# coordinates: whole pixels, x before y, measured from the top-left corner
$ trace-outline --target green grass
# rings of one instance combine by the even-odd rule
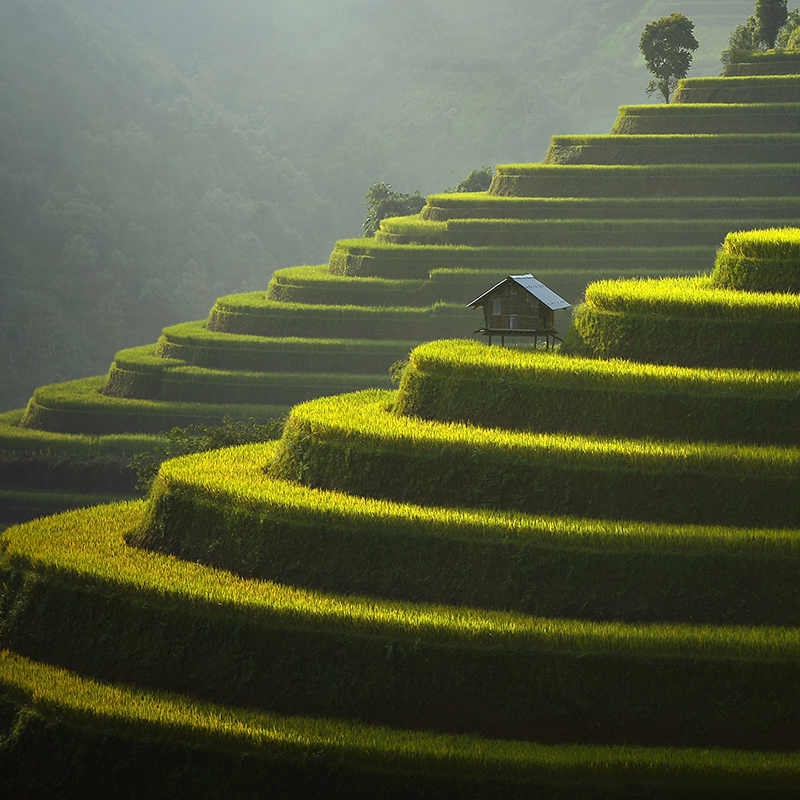
[[[414,340],[394,340],[384,341],[302,337],[265,337],[217,332],[206,329],[204,321],[183,323],[165,328],[162,341],[174,344],[207,349],[218,348],[224,350],[246,350],[268,352],[288,353],[295,362],[301,361],[302,357],[315,353],[329,353],[329,351],[366,356],[385,353],[406,348]]]
[[[264,478],[263,464],[271,452],[263,448],[236,448],[202,458],[173,460],[162,465],[143,526],[131,541],[154,550],[253,577],[330,592],[498,609],[550,617],[611,619],[630,622],[688,621],[724,624],[783,624],[800,617],[794,590],[798,545],[795,532],[654,524],[548,517],[475,509],[430,508],[313,489],[284,481]],[[587,601],[586,586],[593,587]]]
[[[505,246],[408,245],[379,243],[364,245],[364,240],[340,241],[331,258],[331,270],[340,274],[370,276],[383,276],[427,278],[437,270],[462,268],[469,271],[482,270],[493,273],[505,267],[507,275],[528,271],[532,262],[554,269],[573,269],[580,264],[612,272],[636,262],[652,265],[652,270],[657,273],[661,266],[697,271],[710,263],[708,247],[697,246],[666,248],[638,247],[586,247],[576,251],[574,247],[558,246],[537,247]],[[457,335],[453,330],[441,335]]]
[[[84,678],[74,673],[4,652],[0,656],[0,682],[4,695],[34,708],[48,719],[59,717],[72,723],[131,736],[175,740],[196,747],[212,748],[205,757],[213,761],[216,751],[233,751],[243,756],[304,762],[325,758],[368,773],[379,772],[382,782],[404,773],[496,780],[506,787],[504,796],[517,796],[518,791],[530,792],[527,782],[564,788],[589,781],[595,786],[638,785],[722,789],[766,792],[794,787],[799,778],[797,758],[789,754],[748,753],[722,750],[700,751],[632,747],[616,748],[541,745],[464,736],[449,736],[389,729],[338,720],[290,717],[206,703],[181,695],[150,692]]]
[[[130,432],[157,433],[179,425],[218,423],[227,413],[237,418],[262,420],[280,417],[285,413],[285,407],[274,407],[256,404],[218,405],[211,403],[177,403],[154,400],[143,400],[112,397],[101,394],[100,390],[106,382],[105,375],[37,388],[29,404],[22,422],[25,427],[51,431],[55,433],[85,433],[100,436]]]
[[[783,259],[790,259],[800,261],[800,228],[787,228],[780,229],[774,228],[729,233],[724,243],[724,248],[730,255],[754,258]]]
[[[463,330],[464,309],[462,305],[438,303],[425,307],[393,307],[287,303],[268,300],[262,292],[218,299],[209,316],[208,328],[213,331],[252,335],[271,336],[297,334],[311,337],[330,336],[360,339],[368,338],[393,340],[415,337],[422,339],[434,338]]]
[[[774,324],[787,323],[795,325],[800,321],[800,296],[792,293],[754,293],[737,291],[716,287],[708,275],[693,277],[669,278],[632,281],[597,281],[586,288],[586,302],[595,308],[609,312],[658,315],[683,318],[719,318],[732,321],[743,320]]]
[[[701,87],[710,87],[757,88],[765,90],[775,87],[795,87],[800,88],[800,76],[765,75],[765,76],[718,77],[684,78],[679,80],[678,89]]]
[[[394,636],[413,643],[419,637],[453,645],[476,646],[489,644],[535,649],[545,644],[549,649],[578,654],[617,652],[635,654],[655,653],[666,656],[778,660],[793,663],[800,655],[800,629],[777,627],[755,628],[660,624],[644,625],[536,618],[517,614],[445,606],[381,601],[369,598],[336,596],[236,576],[230,573],[126,545],[126,535],[144,515],[145,503],[137,501],[74,511],[7,529],[0,538],[0,546],[10,566],[102,589],[123,592],[144,600],[160,600],[205,612],[257,618],[264,622],[351,632],[366,636]],[[200,454],[191,458],[208,461],[209,454]],[[255,445],[247,449],[270,447]]]
[[[564,351],[575,354],[695,367],[720,367],[782,369],[795,369],[799,367],[797,343],[800,332],[800,296],[793,293],[760,293],[735,290],[720,286],[710,275],[692,278],[670,278],[630,281],[600,281],[587,287],[584,302],[574,310],[573,324],[564,341]]]
[[[794,133],[733,134],[687,133],[683,134],[650,134],[634,135],[614,134],[606,136],[554,136],[544,162],[548,164],[606,164],[629,165],[705,163],[754,163],[797,162],[798,135]]]
[[[722,104],[718,103],[674,104],[624,105],[619,107],[618,111],[619,117],[632,116],[645,116],[649,115],[686,117],[716,115],[727,116],[745,115],[754,117],[776,115],[797,115],[800,110],[800,103],[738,103]]]
[[[612,360],[586,359],[524,348],[491,348],[475,342],[461,340],[429,343],[416,348],[401,382],[397,403],[398,412],[426,419],[467,422],[481,426],[545,432],[567,432],[631,438],[692,439],[769,444],[800,444],[800,383],[796,372],[690,369]]]
[[[709,198],[543,198],[507,197],[492,195],[429,195],[421,216],[425,219],[445,221],[449,219],[482,217],[493,219],[631,219],[643,218],[664,219],[709,219],[731,217],[748,217],[755,218],[788,217],[800,213],[800,198],[792,197],[755,199],[744,197]]]
[[[800,135],[780,133],[775,134],[765,133],[763,134],[682,134],[616,135],[612,134],[574,135],[554,135],[551,139],[552,144],[558,146],[613,146],[655,146],[674,145],[680,147],[690,147],[696,145],[762,145],[780,144],[797,145],[800,141]],[[632,106],[624,109],[635,109],[637,113],[642,113],[643,108],[660,109],[664,106]]]
[[[737,64],[748,63],[765,63],[800,62],[800,53],[775,50],[771,50],[762,52],[753,52],[738,50],[731,51],[731,63]]]
[[[797,293],[800,289],[800,228],[772,229],[728,233],[717,256],[712,276],[715,286],[736,290],[777,293]]]
[[[704,164],[676,165],[672,164],[652,165],[560,165],[537,163],[525,164],[501,164],[496,167],[498,176],[554,175],[561,174],[566,176],[571,174],[595,177],[616,174],[628,177],[647,175],[677,177],[695,177],[700,176],[708,178],[732,174],[746,176],[777,175],[794,175],[800,172],[800,164],[723,164]]]
[[[24,410],[20,409],[0,416],[0,450],[18,454],[43,452],[77,456],[108,455],[129,455],[161,447],[165,440],[163,434],[123,434],[95,435],[84,433],[73,434],[52,432],[20,427],[18,423],[24,418]],[[2,424],[11,420],[13,424]]]
[[[263,337],[251,335],[214,332],[207,330],[203,322],[193,322],[165,328],[155,352],[162,358],[212,369],[255,371],[267,372],[278,371],[330,372],[335,370],[351,374],[376,374],[384,372],[393,362],[404,357],[423,338],[408,340],[386,339],[382,340],[287,337]]]
[[[674,164],[652,165],[599,165],[509,164],[499,165],[490,190],[493,194],[519,196],[543,196],[590,197],[605,196],[628,197],[679,196],[694,195],[703,197],[732,195],[754,197],[759,196],[796,195],[800,178],[800,164],[713,164],[699,163],[688,165]]]
[[[273,470],[275,475],[319,487],[402,501],[415,497],[423,504],[508,508],[535,513],[654,520],[738,524],[794,525],[800,514],[795,498],[800,452],[796,449],[622,439],[618,440],[563,434],[518,433],[453,423],[438,424],[392,414],[395,395],[375,391],[311,401],[292,409]],[[763,506],[764,496],[773,496],[773,503]]]

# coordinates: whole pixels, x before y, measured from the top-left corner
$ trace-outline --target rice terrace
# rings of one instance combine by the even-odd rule
[[[168,325],[157,342],[119,351],[107,374],[37,387],[26,408],[0,414],[0,580],[0,783],[11,797],[162,796],[166,797],[797,798],[800,789],[800,50],[733,51],[720,78],[681,78],[669,103],[622,106],[609,135],[555,135],[543,163],[498,164],[487,191],[429,194],[419,215],[383,218],[374,237],[338,240],[327,264],[276,269],[266,289],[221,296],[204,319]],[[531,273],[574,307],[554,311],[561,344],[539,348],[506,332],[504,348],[475,336],[482,317],[468,302],[509,277]],[[235,446],[174,448],[222,427]],[[151,467],[147,495],[137,495],[133,462]]]

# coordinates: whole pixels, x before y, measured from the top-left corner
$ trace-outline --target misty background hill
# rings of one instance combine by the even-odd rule
[[[375,181],[388,181],[398,191],[440,192],[484,164],[541,160],[552,134],[608,133],[620,104],[649,102],[644,92],[649,77],[637,47],[646,22],[679,10],[695,21],[699,45],[690,76],[715,75],[730,30],[754,11],[751,0],[664,2],[565,0],[403,0],[118,0],[2,0],[0,16],[0,410],[23,405],[36,386],[105,372],[116,350],[156,340],[163,325],[204,317],[217,295],[266,287],[274,268],[325,262],[337,239],[360,235],[365,192]]]

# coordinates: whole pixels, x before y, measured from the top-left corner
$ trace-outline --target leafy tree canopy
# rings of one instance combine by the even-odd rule
[[[755,27],[756,41],[767,49],[774,48],[779,32],[786,22],[788,17],[787,0],[756,0],[755,7]]]
[[[472,170],[466,178],[462,180],[453,188],[448,188],[444,193],[456,193],[479,192],[487,191],[489,189],[493,175],[493,171],[491,167],[485,165],[479,169]]]
[[[365,201],[367,212],[363,227],[365,237],[374,237],[382,219],[395,216],[407,216],[420,212],[426,203],[425,199],[417,190],[412,194],[406,194],[394,191],[389,183],[383,182],[377,182],[371,186],[365,196]]]
[[[792,41],[792,35],[800,25],[800,8],[787,12],[787,0],[757,0],[755,7],[755,14],[750,16],[745,23],[736,27],[730,35],[728,46],[721,54],[721,61],[724,67],[732,62],[734,52],[749,53],[770,49],[785,50],[800,49],[797,45],[797,37]]]
[[[644,56],[647,68],[655,78],[648,84],[647,91],[648,95],[658,92],[664,97],[665,102],[669,102],[671,94],[677,87],[678,81],[686,76],[692,60],[692,54],[699,46],[693,34],[694,23],[682,14],[674,13],[667,17],[663,17],[646,25],[640,39],[640,50]]]

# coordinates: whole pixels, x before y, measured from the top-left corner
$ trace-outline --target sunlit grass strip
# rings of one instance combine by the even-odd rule
[[[555,352],[535,351],[513,348],[490,348],[478,342],[469,340],[446,340],[422,344],[414,349],[409,356],[411,364],[420,371],[462,376],[466,378],[489,378],[531,382],[535,390],[536,385],[565,385],[593,388],[613,386],[622,389],[657,393],[678,392],[690,395],[736,395],[755,398],[790,398],[800,395],[800,372],[726,369],[692,369],[672,366],[645,364],[620,360],[602,361],[577,357],[567,357]]]
[[[203,323],[187,323],[165,330],[157,346],[157,353],[166,360],[177,356],[178,362],[215,369],[267,372],[278,371],[329,372],[334,370],[354,374],[375,374],[385,371],[394,362],[405,357],[409,351],[425,338],[415,329],[416,340],[397,340],[394,336],[379,339],[331,338],[328,330],[326,338],[302,337],[265,337],[248,334],[213,332],[206,329]]]
[[[675,237],[672,241],[679,241],[681,232],[685,238],[696,232],[712,232],[718,235],[736,228],[751,228],[759,225],[759,219],[696,219],[692,220],[674,219],[590,219],[533,220],[509,219],[452,219],[444,223],[447,231],[462,233],[474,232],[479,233],[487,232],[530,233],[545,237],[548,233],[559,234],[594,233],[599,237],[605,234],[626,234],[633,237],[638,237],[638,241],[645,241],[649,238],[648,234],[670,234]]]
[[[134,400],[110,397],[100,394],[99,389],[105,381],[105,376],[97,376],[96,378],[82,379],[36,388],[34,395],[34,402],[49,409],[90,413],[151,415],[155,416],[172,415],[176,417],[187,417],[196,416],[206,418],[227,413],[238,417],[255,416],[262,418],[270,413],[269,409],[261,405],[244,405],[236,408],[200,403],[185,403],[177,404],[160,401],[142,400]]]
[[[498,453],[504,456],[534,460],[538,458],[553,457],[565,464],[579,464],[583,467],[613,465],[616,469],[637,468],[694,470],[722,474],[782,475],[793,478],[800,478],[800,452],[797,448],[755,447],[731,445],[655,442],[636,440],[611,440],[577,436],[524,433],[482,428],[458,423],[437,423],[403,417],[393,413],[395,393],[376,390],[310,401],[295,407],[290,415],[289,429],[305,430],[318,440],[345,440],[351,443],[358,441],[366,447],[390,451],[438,452],[445,448],[457,448],[466,454]]]
[[[422,280],[412,280],[352,277],[336,275],[329,272],[327,263],[320,267],[295,267],[277,270],[272,275],[270,284],[294,286],[318,286],[327,291],[351,291],[358,293],[366,290],[379,292],[402,291],[412,292],[420,289],[426,284]],[[272,294],[269,288],[268,295]]]
[[[601,618],[630,622],[692,620],[696,623],[778,625],[800,612],[794,589],[800,545],[795,531],[686,526],[545,516],[499,511],[430,507],[364,498],[264,477],[264,449],[230,449],[214,456],[174,460],[163,465],[152,492],[147,520],[132,539],[137,545],[242,574],[317,590],[497,609],[553,617]],[[590,612],[586,605],[586,587],[591,587]]]
[[[750,52],[745,50],[733,49],[730,54],[730,63],[736,64],[757,63],[784,62],[796,62],[800,63],[800,52],[774,50]]]
[[[572,175],[601,176],[608,175],[619,176],[622,181],[627,176],[707,177],[712,178],[719,176],[792,176],[800,174],[800,164],[703,164],[621,165],[590,164],[586,165],[536,164],[500,164],[496,167],[498,176]]]
[[[661,549],[686,551],[779,552],[788,554],[800,552],[800,538],[794,530],[743,529],[718,526],[693,526],[533,515],[510,511],[435,507],[353,496],[340,491],[316,489],[264,475],[263,466],[275,448],[274,444],[245,446],[174,459],[162,464],[156,484],[155,503],[166,493],[181,492],[191,497],[300,523],[369,530],[377,534],[381,531],[403,531],[410,536],[423,532],[453,540],[492,541],[517,541],[541,546],[617,549]]]
[[[397,412],[438,421],[460,421],[490,427],[546,432],[562,431],[607,436],[800,445],[800,372],[691,369],[614,360],[586,359],[525,348],[490,348],[473,341],[460,340],[423,345],[413,351],[399,387]]]
[[[120,592],[142,599],[161,599],[211,613],[226,613],[232,622],[239,615],[261,619],[270,624],[325,628],[367,636],[397,636],[410,641],[422,636],[426,641],[472,646],[485,645],[540,648],[564,652],[615,652],[693,657],[795,660],[800,656],[800,629],[767,627],[759,628],[655,624],[648,625],[544,619],[516,614],[453,607],[381,601],[368,598],[333,596],[263,581],[242,579],[230,573],[127,546],[125,536],[140,523],[146,510],[144,502],[132,502],[70,512],[11,528],[0,534],[0,545],[11,566]]]
[[[211,386],[222,384],[229,386],[237,385],[258,387],[279,386],[297,386],[316,385],[323,386],[340,385],[350,382],[354,387],[360,383],[367,387],[372,386],[375,378],[384,376],[344,375],[340,373],[267,373],[238,371],[215,370],[196,367],[183,367],[169,372],[165,383],[194,383]]]
[[[752,209],[748,214],[754,213],[758,208],[795,208],[800,206],[800,198],[790,197],[760,197],[756,199],[747,197],[676,197],[654,198],[599,197],[549,198],[502,196],[485,193],[461,193],[457,194],[428,194],[426,208],[433,206],[442,208],[467,209],[474,207],[494,209],[501,213],[504,209],[516,210],[545,211],[550,219],[561,219],[561,213],[566,210],[575,210],[579,216],[584,215],[587,209],[595,209],[607,212],[622,210],[629,214],[643,208],[661,213],[665,210],[678,209],[692,206],[701,211],[734,208]],[[559,213],[550,213],[550,209],[556,209]]]
[[[745,115],[756,117],[775,114],[788,115],[795,115],[800,114],[800,103],[731,103],[727,104],[713,103],[624,105],[619,107],[618,112],[619,116],[645,116],[649,115],[666,116],[704,116],[708,115],[731,116]]]
[[[739,256],[751,258],[784,259],[800,260],[800,228],[794,227],[786,227],[782,228],[772,227],[766,229],[732,232],[727,235],[723,244],[725,251],[732,256]]]
[[[568,254],[572,249],[565,247],[541,248],[537,247],[495,247],[456,245],[402,245],[377,242],[373,239],[366,244],[364,238],[354,240],[343,240],[337,243],[336,250],[353,255],[365,255],[377,257],[387,255],[412,260],[424,258],[428,253],[432,269],[436,261],[479,259],[490,257],[495,259],[527,257],[548,257]],[[652,249],[645,247],[622,247],[604,248],[588,248],[580,254],[584,257],[607,258],[611,256],[646,257],[654,255]],[[674,250],[675,254],[686,255],[698,254],[703,248],[677,246]]]
[[[762,321],[766,324],[783,323],[800,324],[800,295],[785,293],[760,294],[715,287],[710,276],[700,276],[627,281],[598,281],[588,286],[586,292],[586,303],[593,308],[605,311],[632,314],[645,314],[700,318],[722,318],[734,322],[738,320]]]
[[[751,88],[796,87],[800,89],[800,76],[767,75],[763,76],[717,77],[708,77],[686,78],[680,79],[678,83],[678,89],[715,87],[726,88],[730,87],[737,88],[744,87]]]
[[[429,282],[424,279],[390,279],[374,277],[355,277],[333,274],[329,270],[329,265],[325,265],[324,272],[301,271],[296,273],[297,268],[275,271],[270,281],[267,294],[270,300],[317,304],[331,304],[338,300],[351,305],[366,306],[382,305],[395,307],[420,306],[429,306],[435,301],[449,299],[431,295]]]
[[[797,294],[800,290],[800,229],[796,227],[778,229],[774,228],[741,232],[732,232],[727,235],[722,249],[718,251],[712,276],[714,284],[719,287],[745,291],[790,293]]]
[[[163,434],[122,434],[100,435],[59,433],[20,427],[16,422],[12,425],[5,425],[0,422],[0,450],[15,454],[44,452],[52,455],[61,454],[85,457],[99,455],[129,455],[162,447],[166,440]],[[17,411],[14,419],[21,419],[23,415]]]
[[[344,305],[327,305],[280,302],[269,299],[263,291],[218,298],[211,312],[211,317],[218,313],[256,315],[260,315],[279,318],[315,317],[358,319],[366,318],[401,319],[408,317],[419,317],[443,311],[442,304],[425,308],[409,307],[396,307]]]
[[[569,198],[553,197],[545,198],[490,195],[484,194],[459,194],[429,195],[421,215],[423,219],[444,221],[455,218],[472,218],[563,219],[568,218],[619,219],[646,218],[661,219],[668,218],[699,219],[721,218],[734,216],[758,218],[787,217],[800,213],[800,197],[761,197],[756,199],[747,197],[688,197],[653,198],[597,197]]]
[[[652,146],[675,145],[679,147],[698,145],[760,145],[783,144],[800,145],[800,134],[782,133],[737,134],[653,134],[633,135],[611,134],[577,135],[555,135],[550,139],[553,145],[564,147],[581,146],[612,146]],[[627,107],[639,111],[641,106]],[[663,108],[663,106],[649,108]]]
[[[413,216],[395,217],[384,218],[380,223],[380,232],[384,233],[401,234],[416,234],[429,236],[433,236],[443,233],[446,229],[446,224],[439,222],[421,220],[419,215],[411,215]],[[379,242],[381,237],[377,237]]]
[[[726,785],[755,790],[795,785],[800,779],[800,760],[796,755],[722,750],[701,750],[627,747],[547,746],[530,743],[405,731],[338,720],[283,716],[202,702],[186,696],[148,691],[87,679],[62,669],[32,661],[6,651],[0,651],[0,683],[2,694],[18,703],[30,705],[49,719],[55,716],[75,724],[132,735],[181,741],[187,744],[264,757],[298,760],[323,756],[357,769],[389,773],[452,775],[462,778],[496,779],[504,782],[553,781],[560,785],[574,781],[617,781],[697,788],[705,785],[719,789]]]
[[[694,164],[623,165],[593,164],[518,164],[498,165],[490,190],[493,194],[536,197],[549,196],[621,197],[686,196],[756,196],[797,195],[800,188],[800,163],[716,164],[699,162]]]
[[[226,414],[239,419],[253,418],[262,420],[280,417],[285,413],[285,407],[251,404],[225,405],[111,397],[99,393],[106,381],[105,375],[36,388],[22,422],[25,427],[64,433],[84,433],[97,435],[118,434],[129,432],[155,433],[190,424],[218,424]]]
[[[327,352],[367,354],[393,352],[397,349],[408,349],[416,343],[414,340],[388,340],[376,341],[368,339],[353,339],[298,337],[267,337],[211,331],[205,327],[205,320],[178,324],[164,329],[162,339],[167,342],[181,345],[232,350],[256,350],[260,352],[288,352],[295,356],[305,353]]]
[[[186,365],[181,360],[175,359],[165,360],[155,354],[156,347],[155,343],[121,350],[115,354],[114,364],[117,368],[125,370],[133,370],[143,373],[159,374],[165,370],[172,369]]]
[[[506,508],[537,513],[670,521],[794,527],[800,522],[800,451],[792,448],[658,442],[635,439],[607,439],[577,435],[512,432],[453,423],[438,424],[391,414],[393,398],[389,393],[367,392],[309,402],[294,408],[286,425],[275,474],[323,488],[335,488],[362,495],[403,500],[413,498],[422,504]]]

